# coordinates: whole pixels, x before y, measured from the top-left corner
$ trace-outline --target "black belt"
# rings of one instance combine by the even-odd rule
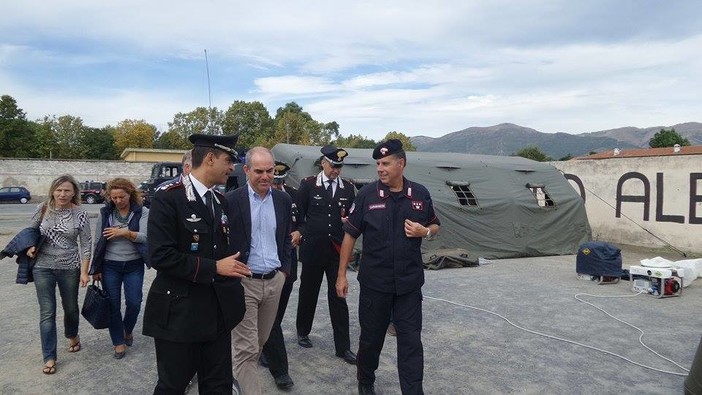
[[[255,279],[267,280],[270,279],[274,278],[278,271],[277,269],[274,270],[267,273],[259,274],[261,273],[251,273],[250,278]]]

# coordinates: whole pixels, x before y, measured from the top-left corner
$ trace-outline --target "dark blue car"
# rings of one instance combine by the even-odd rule
[[[22,187],[4,187],[0,189],[0,201],[3,202],[12,201],[16,201],[25,204],[31,200],[31,194],[26,188]]]

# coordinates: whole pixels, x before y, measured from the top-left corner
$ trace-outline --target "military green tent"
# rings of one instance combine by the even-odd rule
[[[575,254],[580,244],[590,239],[591,233],[583,201],[559,170],[548,164],[517,157],[513,157],[425,152],[407,152],[406,177],[427,187],[432,195],[435,209],[442,223],[440,235],[435,241],[422,243],[427,250],[465,250],[474,262],[478,257],[497,258]],[[320,147],[283,144],[277,144],[273,149],[275,157],[291,166],[287,182],[297,188],[301,179],[319,172]],[[347,149],[348,153],[342,175],[360,187],[377,179],[376,166],[371,149]]]

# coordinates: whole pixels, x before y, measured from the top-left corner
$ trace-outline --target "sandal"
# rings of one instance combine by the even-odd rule
[[[77,342],[73,344],[69,344],[68,352],[74,353],[77,352],[81,350],[81,345],[79,336],[77,336],[72,340],[77,340]]]
[[[53,361],[53,365],[49,365],[50,360],[49,362],[46,363],[42,370],[43,373],[47,375],[51,375],[56,373],[56,361]]]

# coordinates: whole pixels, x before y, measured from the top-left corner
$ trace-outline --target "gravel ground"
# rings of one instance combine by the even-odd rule
[[[643,340],[651,348],[689,370],[702,333],[702,280],[693,282],[680,297],[660,299],[647,295],[634,295],[627,280],[607,286],[577,279],[575,273],[575,255],[497,260],[484,266],[426,272],[423,337],[425,357],[424,389],[427,394],[641,394],[676,394],[682,392],[686,372],[643,347],[638,341],[640,334],[637,330],[576,299],[575,294],[587,293],[582,298],[644,331]],[[67,339],[59,338],[57,374],[50,376],[41,374],[42,362],[38,329],[38,308],[34,287],[15,284],[16,265],[12,259],[4,259],[0,277],[0,394],[93,394],[144,394],[152,392],[156,379],[153,339],[140,335],[141,319],[137,325],[134,343],[123,360],[114,360],[107,330],[95,330],[81,318],[81,338],[83,349],[75,355],[67,352]],[[297,303],[296,285],[283,325],[290,362],[290,375],[296,383],[289,394],[356,394],[355,368],[335,357],[325,293],[321,294],[311,338],[315,348],[303,349],[295,343],[294,319]],[[378,394],[400,394],[396,366],[396,338],[388,337],[381,357],[376,386]],[[660,255],[674,260],[682,258],[669,252],[622,246],[624,266],[635,265],[641,259]],[[354,273],[350,273],[350,294],[348,300],[350,310],[352,349],[357,346],[359,332],[357,308],[358,288]],[[0,246],[4,246],[18,229],[6,225],[0,215]],[[280,393],[267,370],[260,368],[265,394]],[[144,290],[148,289],[156,272],[149,270],[146,276]],[[664,373],[638,366],[633,362],[677,374]],[[61,334],[62,312],[57,317]],[[79,297],[81,305],[85,290],[81,289]],[[526,330],[553,336],[549,338]],[[502,314],[508,321],[493,314]]]

